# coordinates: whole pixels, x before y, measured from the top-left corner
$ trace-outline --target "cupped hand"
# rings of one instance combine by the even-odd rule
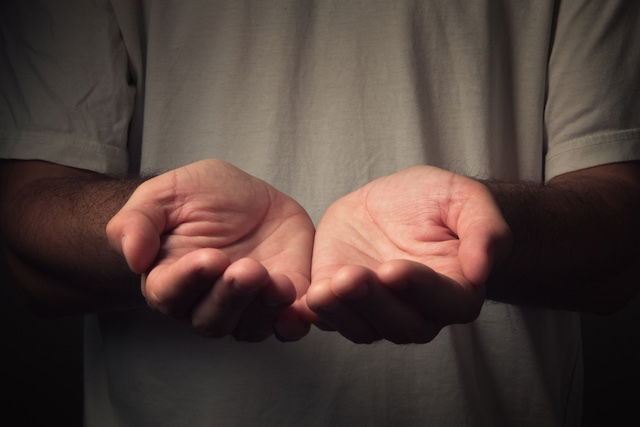
[[[334,329],[352,341],[363,344],[384,338],[396,343],[423,343],[432,340],[444,325],[472,321],[478,316],[484,300],[484,284],[493,266],[507,254],[511,243],[510,231],[487,188],[479,182],[435,167],[417,166],[374,181],[335,202],[326,212],[316,230],[312,267],[312,283],[306,294],[307,309],[316,315],[316,324],[327,329]]]
[[[230,334],[241,340],[258,341],[270,336],[275,331],[282,340],[296,339],[306,334],[309,326],[296,309],[309,284],[310,263],[314,231],[313,225],[304,209],[292,199],[266,183],[225,162],[217,160],[203,160],[162,174],[141,184],[120,211],[112,218],[107,227],[107,235],[112,246],[122,253],[132,271],[143,274],[142,293],[150,306],[163,313],[179,317],[188,317],[196,330],[206,336],[219,337]]]

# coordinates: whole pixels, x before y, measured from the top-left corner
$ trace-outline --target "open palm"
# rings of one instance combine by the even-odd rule
[[[108,224],[107,233],[113,246],[123,254],[133,271],[143,274],[142,292],[151,307],[167,314],[190,317],[195,328],[207,336],[222,336],[230,333],[240,339],[261,340],[272,333],[274,324],[278,325],[280,334],[287,339],[305,334],[307,328],[290,305],[306,292],[309,283],[310,261],[314,229],[308,215],[295,201],[264,182],[247,174],[227,163],[216,160],[204,160],[170,171],[141,184],[122,209]]]
[[[477,181],[433,167],[421,166],[408,169],[374,181],[335,202],[324,215],[317,229],[314,247],[312,271],[313,282],[306,296],[308,307],[319,316],[319,323],[337,330],[354,342],[368,342],[383,338],[400,343],[430,341],[444,324],[470,321],[477,317],[484,299],[484,283],[496,258],[508,249],[510,239],[508,228],[486,187]]]

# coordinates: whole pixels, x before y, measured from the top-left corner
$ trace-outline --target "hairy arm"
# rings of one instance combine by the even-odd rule
[[[0,170],[0,199],[1,203],[0,222],[8,264],[16,281],[26,291],[35,309],[41,312],[69,312],[92,311],[132,306],[142,301],[139,288],[139,277],[131,272],[123,258],[109,246],[104,230],[108,221],[122,206],[141,181],[140,179],[115,179],[91,172],[40,161],[24,161],[4,160]]]
[[[89,172],[42,162],[5,162],[2,166],[2,208],[0,219],[10,266],[17,280],[33,299],[37,308],[57,312],[85,312],[130,307],[144,300],[154,309],[164,314],[189,320],[199,333],[213,338],[232,334],[238,340],[261,341],[276,332],[279,338],[288,340],[301,338],[308,331],[309,323],[299,316],[292,305],[303,296],[308,284],[314,227],[307,214],[298,203],[265,182],[223,161],[207,159],[174,169],[150,179],[114,179]]]
[[[625,304],[638,287],[638,269],[640,230],[640,175],[638,162],[600,166],[559,176],[548,184],[481,182],[430,166],[413,167],[376,180],[336,201],[319,223],[315,239],[312,273],[313,281],[306,295],[307,306],[318,318],[312,320],[321,327],[334,329],[357,344],[386,339],[396,343],[424,343],[434,338],[445,324],[471,322],[478,316],[485,298],[517,304],[583,311],[611,312]]]
[[[498,203],[513,235],[513,245],[509,257],[494,271],[487,284],[487,298],[519,304],[549,306],[553,308],[605,313],[621,308],[637,290],[639,284],[640,248],[640,161],[599,166],[561,175],[546,184],[485,182]]]

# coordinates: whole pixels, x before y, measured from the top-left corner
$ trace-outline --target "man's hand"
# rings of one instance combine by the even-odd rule
[[[164,313],[179,317],[189,316],[195,329],[204,335],[218,337],[232,333],[237,339],[254,341],[261,340],[271,335],[276,325],[278,335],[284,339],[296,339],[306,334],[309,325],[300,319],[292,304],[305,293],[309,284],[310,263],[314,229],[306,212],[293,200],[262,181],[222,161],[204,160],[173,170],[141,184],[107,226],[107,235],[112,246],[123,254],[129,266],[134,272],[143,274],[142,292],[150,306]]]
[[[408,169],[374,181],[337,201],[326,212],[318,227],[315,239],[312,272],[313,281],[306,295],[307,306],[319,317],[319,325],[335,329],[353,342],[369,342],[384,338],[397,343],[421,343],[431,341],[445,324],[473,321],[479,313],[485,296],[484,284],[494,264],[505,258],[511,243],[510,231],[487,188],[480,182],[433,167],[421,166]]]

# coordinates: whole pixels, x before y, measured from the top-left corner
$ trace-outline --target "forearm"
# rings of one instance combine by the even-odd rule
[[[132,274],[121,256],[109,247],[105,234],[106,223],[126,201],[140,181],[133,179],[126,180],[109,178],[95,174],[84,173],[73,176],[50,177],[31,179],[20,185],[15,185],[16,175],[7,177],[5,172],[3,183],[1,223],[8,263],[16,280],[27,292],[35,304],[50,311],[79,312],[130,306],[140,300],[139,278]]]
[[[640,191],[636,182],[612,176],[577,176],[577,177],[547,184],[485,182],[496,199],[511,229],[513,236],[513,247],[508,258],[500,264],[490,278],[487,287],[488,298],[515,303],[548,306],[561,309],[601,312],[610,312],[622,306],[636,290],[639,284],[637,278],[639,254],[637,243],[640,237]]]

